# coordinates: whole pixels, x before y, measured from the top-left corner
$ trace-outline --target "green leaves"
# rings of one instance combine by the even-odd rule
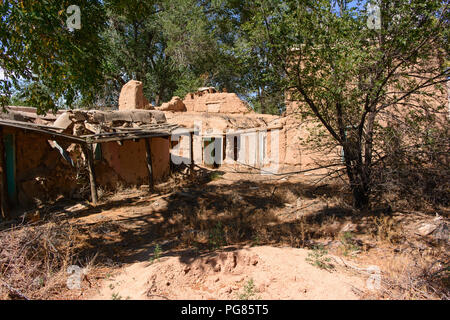
[[[0,10],[2,17],[0,24],[0,46],[2,54],[0,56],[0,67],[5,70],[8,76],[15,85],[15,89],[23,90],[18,85],[19,81],[30,81],[34,83],[26,90],[28,103],[38,108],[39,112],[54,109],[62,105],[73,106],[77,97],[82,97],[87,102],[92,101],[93,94],[98,87],[101,77],[100,63],[103,55],[103,47],[100,41],[99,32],[104,26],[104,13],[100,1],[76,1],[81,10],[82,29],[70,32],[65,24],[65,15],[60,13],[74,2],[61,0],[49,2],[33,1],[3,1],[0,5]],[[6,104],[12,92],[4,86],[0,88],[4,98],[2,104]]]
[[[83,0],[77,1],[60,0],[48,2],[15,0],[2,2],[0,9],[3,18],[0,22],[0,67],[6,70],[10,82],[0,82],[1,104],[5,104],[16,89],[35,96],[27,96],[28,103],[34,103],[42,111],[64,106],[91,107],[93,103],[116,106],[119,91],[123,84],[131,78],[143,81],[145,95],[156,104],[169,100],[174,94],[181,96],[199,86],[210,85],[236,92],[247,99],[258,111],[276,113],[284,104],[284,93],[289,89],[295,98],[302,101],[312,100],[316,108],[330,124],[330,128],[337,132],[336,104],[343,106],[343,125],[359,124],[361,115],[369,106],[392,102],[393,98],[386,95],[388,86],[401,85],[400,91],[412,87],[414,81],[398,84],[397,74],[406,72],[408,65],[426,60],[437,45],[448,56],[448,11],[442,11],[440,1],[399,1],[393,6],[382,0],[383,21],[381,30],[368,30],[365,1],[278,1],[266,0],[244,1],[227,0],[199,1],[195,0],[129,1],[122,0],[94,1]],[[77,4],[81,11],[81,30],[69,31],[66,25],[67,6]],[[405,65],[391,73],[398,59],[406,59]],[[23,83],[33,84],[33,90],[24,88]],[[302,104],[306,112],[313,114],[306,104]],[[432,42],[421,42],[433,38]]]
[[[297,112],[303,116],[307,115],[328,132],[327,136],[314,131],[314,147],[328,153],[338,145],[344,149],[346,170],[357,206],[367,206],[371,185],[371,171],[374,161],[373,149],[381,149],[379,121],[388,119],[400,123],[405,120],[408,108],[413,108],[418,111],[436,112],[438,108],[430,102],[431,97],[439,100],[439,84],[446,81],[450,71],[442,71],[449,56],[448,36],[449,24],[449,9],[443,2],[435,0],[425,2],[417,0],[379,1],[381,16],[381,25],[379,29],[372,29],[367,26],[368,14],[365,1],[352,2],[346,1],[307,0],[286,1],[256,0],[246,4],[248,20],[243,23],[240,29],[243,38],[240,42],[242,59],[250,62],[260,74],[251,79],[266,90],[268,86],[290,93],[288,99],[297,101]],[[413,117],[413,123],[423,122],[420,117]],[[376,153],[376,158],[384,156]]]

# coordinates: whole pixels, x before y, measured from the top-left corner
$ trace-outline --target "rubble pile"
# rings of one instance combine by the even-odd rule
[[[53,124],[53,126],[58,128],[65,132],[78,136],[108,132],[113,132],[117,129],[122,128],[133,128],[138,129],[144,126],[148,125],[163,124],[167,122],[163,111],[153,110],[112,111],[84,110],[70,110],[72,111],[67,111],[60,115]]]

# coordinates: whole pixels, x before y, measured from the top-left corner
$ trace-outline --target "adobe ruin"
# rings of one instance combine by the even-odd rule
[[[91,199],[96,201],[96,186],[112,190],[119,185],[142,185],[162,181],[170,174],[170,163],[179,164],[221,165],[240,166],[265,172],[283,172],[316,168],[320,161],[333,161],[337,163],[343,159],[340,148],[325,154],[301,145],[299,140],[307,138],[314,123],[302,121],[296,114],[298,102],[287,100],[285,112],[280,116],[256,113],[234,93],[218,92],[212,87],[201,88],[196,92],[187,94],[183,99],[175,97],[160,106],[153,107],[143,95],[142,83],[132,80],[123,87],[119,99],[119,110],[113,111],[87,110],[60,110],[54,114],[37,115],[35,108],[23,107],[7,107],[8,113],[0,114],[0,169],[2,208],[10,204],[26,207],[61,196],[78,197],[80,192],[80,168],[91,163],[94,174],[85,185],[91,184]]]
[[[205,164],[247,166],[251,168],[281,171],[311,167],[314,163],[314,159],[310,156],[311,150],[303,150],[303,155],[298,143],[300,137],[307,134],[298,119],[291,113],[280,116],[265,114],[258,114],[245,102],[240,99],[235,93],[217,92],[214,87],[199,88],[196,92],[187,94],[183,100],[178,97],[173,97],[171,101],[154,108],[164,112],[168,122],[186,129],[184,135],[180,129],[178,135],[172,137],[172,147],[176,146],[177,150],[172,150],[172,159],[180,157],[185,160],[190,161],[190,145],[193,145],[193,163]],[[188,138],[187,130],[194,137]]]
[[[131,80],[124,85],[121,90],[119,98],[119,110],[127,110],[144,109],[151,110],[154,108],[145,97],[143,93],[143,85],[141,81]]]
[[[0,157],[1,201],[2,212],[14,208],[30,208],[42,202],[52,201],[61,197],[80,198],[85,188],[91,186],[91,201],[97,202],[97,188],[113,190],[122,185],[149,185],[151,190],[154,183],[164,180],[170,173],[169,139],[171,131],[175,126],[168,123],[162,111],[139,109],[135,106],[127,105],[128,111],[73,110],[59,111],[55,114],[37,115],[35,108],[21,107],[7,107],[8,113],[0,114],[0,153],[4,157]]]

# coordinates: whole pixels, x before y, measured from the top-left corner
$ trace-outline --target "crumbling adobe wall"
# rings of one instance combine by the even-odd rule
[[[302,119],[299,112],[299,102],[286,100],[286,111],[284,116],[285,120],[285,125],[283,129],[283,133],[286,141],[285,148],[284,164],[288,167],[296,167],[302,170],[316,168],[333,163],[339,163],[341,160],[341,151],[340,147],[336,147],[331,150],[324,151],[316,149],[313,144],[307,142],[313,132],[316,132],[318,128],[322,128],[321,124],[317,121],[305,120]],[[326,172],[326,169],[314,170],[314,174],[321,174]],[[331,139],[331,137],[324,137],[324,139]]]
[[[261,131],[273,127],[283,127],[278,133],[278,166],[288,168],[307,169],[317,165],[317,160],[330,160],[338,155],[338,149],[334,155],[320,153],[313,149],[301,145],[301,139],[308,138],[310,125],[298,119],[296,115],[296,102],[287,103],[287,110],[284,118],[271,115],[256,114],[247,103],[243,101],[234,93],[223,92],[219,93],[213,87],[208,88],[201,88],[195,92],[187,94],[183,100],[178,97],[174,97],[168,102],[154,109],[164,112],[167,122],[177,124],[186,128],[193,128],[195,122],[202,123],[202,134],[209,134],[213,133],[220,134],[228,130],[252,130]],[[271,152],[270,141],[267,141],[266,149],[270,156]],[[251,159],[250,150],[245,150],[245,159]],[[138,89],[134,96],[140,97],[141,93]],[[258,148],[264,148],[258,144]]]
[[[234,93],[228,93],[224,92],[220,93],[212,93],[205,91],[199,91],[195,93],[188,93],[183,100],[185,106],[187,111],[200,112],[223,113],[238,113],[242,114],[255,113],[252,109]]]
[[[31,208],[41,203],[53,201],[60,197],[81,197],[80,191],[89,189],[88,180],[77,178],[77,169],[64,159],[56,148],[52,148],[48,142],[48,136],[38,134],[8,127],[4,127],[3,134],[15,134],[15,170],[17,198],[17,206],[23,209]],[[96,179],[98,187],[113,191],[119,184],[128,185],[148,184],[148,174],[146,163],[145,143],[142,139],[138,142],[124,141],[121,147],[115,142],[102,143],[102,160],[95,160]],[[153,164],[154,181],[159,182],[165,179],[170,173],[169,154],[169,139],[159,138],[150,138]],[[79,146],[74,144],[69,149],[70,143],[57,141],[64,149],[74,150],[69,154],[74,161],[83,161],[80,154]],[[83,169],[85,164],[81,164]]]
[[[98,179],[105,185],[113,185],[119,179],[114,175],[117,174],[121,181],[127,184],[131,185],[148,184],[148,171],[146,161],[145,141],[141,139],[135,142],[131,140],[124,140],[121,146],[116,142],[108,142],[102,144],[102,152],[103,158],[114,174],[104,170],[98,175]],[[170,171],[169,139],[156,137],[150,139],[150,143],[152,156],[153,176],[154,182],[160,182],[169,175]]]
[[[119,185],[133,185],[148,184],[148,175],[147,171],[144,140],[136,142],[127,139],[120,144],[114,141],[101,144],[102,160],[95,160],[96,177],[98,186],[112,190]],[[108,112],[95,110],[75,110],[67,111],[58,118],[53,125],[62,128],[68,133],[72,133],[76,136],[105,132],[126,128],[138,128],[142,125],[167,123],[164,112],[156,110],[133,110]],[[156,182],[161,181],[168,175],[170,166],[169,159],[169,145],[165,138],[151,138],[154,178]],[[80,147],[75,147],[70,153],[73,160],[82,157]]]
[[[74,170],[68,162],[62,158],[59,152],[55,149],[51,148],[47,141],[48,137],[36,133],[26,132],[22,130],[12,128],[4,127],[4,134],[14,134],[15,138],[16,161],[15,165],[17,200],[20,207],[26,208],[31,207],[40,202],[44,202],[54,200],[60,196],[72,196],[77,189],[77,184]]]
[[[164,111],[183,112],[187,111],[186,107],[182,100],[177,96],[175,96],[168,102],[164,103],[159,107],[154,108],[157,110]]]
[[[282,119],[276,116],[261,114],[248,114],[244,115],[240,114],[203,113],[195,112],[164,112],[168,123],[172,124],[176,124],[186,128],[194,128],[194,123],[202,124],[202,130],[218,130],[222,131],[234,129],[239,130],[257,128],[262,130],[267,127],[279,126],[282,125]]]
[[[119,98],[119,110],[149,109],[147,110],[153,109],[153,107],[146,98],[143,93],[143,83],[135,80],[131,80],[124,85],[121,90]]]

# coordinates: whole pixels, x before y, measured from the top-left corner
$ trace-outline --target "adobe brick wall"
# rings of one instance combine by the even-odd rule
[[[121,146],[114,142],[109,142],[102,144],[102,151],[103,157],[111,170],[119,177],[115,177],[107,172],[101,177],[103,184],[112,185],[118,180],[130,185],[148,184],[148,174],[146,160],[145,141],[141,139],[136,142],[130,140],[124,141]],[[160,182],[169,175],[170,169],[169,139],[156,137],[150,139],[150,143],[152,156],[153,176],[154,182]]]
[[[77,187],[75,171],[68,162],[63,159],[58,151],[50,146],[47,141],[48,137],[14,128],[4,127],[3,134],[13,134],[15,138],[15,169],[17,200],[17,206],[24,208],[32,207],[37,202],[54,200],[60,196],[72,196]]]
[[[15,169],[17,197],[17,207],[22,209],[33,208],[36,204],[52,201],[62,196],[69,198],[77,195],[82,186],[77,178],[76,168],[72,167],[61,155],[57,149],[51,147],[48,142],[48,136],[9,127],[3,127],[3,135],[14,134],[15,138]],[[145,143],[142,139],[137,142],[125,141],[121,147],[115,142],[102,143],[102,160],[94,160],[96,175],[97,186],[104,189],[113,190],[120,184],[125,185],[133,185],[148,184],[148,173],[146,165]],[[163,181],[168,175],[170,171],[169,155],[169,139],[156,137],[150,139],[152,154],[154,178],[155,182]],[[74,161],[81,160],[79,146],[73,144],[70,155]],[[57,141],[65,150],[69,147],[70,143]],[[88,179],[85,186],[88,190]]]
[[[242,114],[255,113],[252,109],[234,93],[228,93],[224,92],[220,93],[210,93],[206,91],[204,92],[188,93],[183,100],[187,111],[200,112],[220,113],[237,114]]]

